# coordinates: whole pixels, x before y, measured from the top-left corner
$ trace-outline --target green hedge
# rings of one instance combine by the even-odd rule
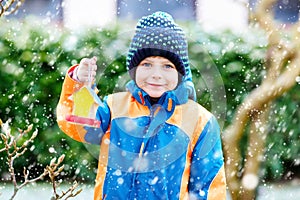
[[[128,79],[125,66],[126,53],[132,34],[122,23],[112,27],[103,29],[91,29],[75,33],[53,24],[34,23],[38,20],[29,18],[22,21],[0,19],[0,88],[1,92],[0,105],[0,118],[4,121],[10,120],[11,128],[24,128],[32,123],[39,130],[39,134],[32,147],[16,164],[16,169],[21,172],[25,163],[33,173],[42,169],[51,159],[65,153],[66,157],[64,162],[66,166],[64,177],[89,181],[94,181],[97,165],[97,147],[84,145],[69,138],[57,128],[55,116],[55,108],[59,99],[61,88],[65,73],[68,67],[79,62],[82,57],[94,55],[98,57],[99,75],[97,81],[101,96],[121,90]],[[183,28],[188,31],[189,45],[189,54],[192,65],[193,78],[197,88],[198,101],[210,110],[215,111],[226,127],[229,123],[236,107],[250,91],[258,86],[265,71],[263,64],[267,44],[263,33],[256,30],[249,30],[246,35],[235,34],[229,31],[225,31],[221,33],[206,33],[194,23],[185,23]],[[289,165],[299,164],[299,145],[300,129],[299,125],[300,113],[299,108],[300,94],[295,91],[299,89],[299,84],[275,102],[272,108],[272,116],[270,120],[270,131],[268,139],[264,166],[265,178],[270,179],[290,178],[292,176],[283,176],[290,172]],[[1,164],[0,174],[5,174],[8,170]],[[209,85],[210,75],[214,80],[214,86]],[[221,104],[219,105],[213,104],[212,98]],[[224,95],[220,96],[219,90],[224,89]],[[4,153],[0,154],[2,161],[4,158]],[[224,116],[218,112],[224,112]]]

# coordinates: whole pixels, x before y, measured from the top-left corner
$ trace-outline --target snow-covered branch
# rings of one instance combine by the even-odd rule
[[[7,160],[6,164],[7,164],[12,184],[14,188],[13,193],[9,200],[11,200],[15,198],[19,190],[29,183],[38,182],[36,181],[42,180],[48,175],[52,184],[54,195],[52,199],[58,200],[59,199],[74,197],[80,193],[83,189],[75,190],[78,186],[78,182],[74,182],[73,185],[68,188],[66,192],[62,191],[60,196],[57,191],[58,185],[56,181],[56,177],[60,175],[64,168],[64,165],[60,166],[64,159],[65,155],[60,156],[57,160],[57,162],[55,157],[50,162],[50,163],[38,177],[30,179],[29,176],[29,170],[24,166],[23,172],[24,180],[20,185],[17,181],[14,165],[15,160],[24,154],[27,150],[28,145],[33,142],[39,132],[36,129],[28,140],[23,137],[31,131],[34,125],[29,125],[27,129],[25,130],[18,129],[18,134],[11,134],[11,130],[9,124],[9,120],[4,124],[0,118],[1,134],[1,138],[3,142],[3,146],[0,150],[0,152],[6,152]]]
[[[9,15],[17,11],[24,2],[26,0],[0,0],[0,18],[3,15]]]

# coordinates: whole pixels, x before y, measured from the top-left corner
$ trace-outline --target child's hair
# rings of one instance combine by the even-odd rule
[[[176,67],[177,71],[184,77],[186,74],[189,67],[187,44],[184,32],[174,21],[171,15],[167,13],[158,11],[152,14],[153,15],[146,16],[140,19],[136,27],[136,31],[134,36],[131,42],[126,62],[126,65],[129,71],[130,75],[133,80],[135,79],[135,72],[136,68],[141,61],[147,57],[152,56],[161,56],[166,58],[172,62]]]

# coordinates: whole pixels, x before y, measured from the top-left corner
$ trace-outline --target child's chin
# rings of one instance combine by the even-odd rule
[[[148,95],[152,98],[160,98],[162,95],[162,93],[151,93]]]

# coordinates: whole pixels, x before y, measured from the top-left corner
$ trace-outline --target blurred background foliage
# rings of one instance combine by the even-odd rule
[[[124,89],[124,85],[129,79],[125,65],[126,54],[132,34],[124,23],[102,29],[89,29],[75,33],[56,25],[37,23],[36,19],[29,18],[19,21],[0,19],[0,96],[0,117],[4,122],[9,121],[12,129],[21,128],[25,129],[31,123],[40,132],[29,151],[16,162],[15,169],[21,173],[24,165],[28,166],[33,176],[38,175],[53,157],[57,157],[62,154],[66,154],[65,165],[64,178],[91,182],[95,180],[97,165],[97,147],[87,145],[74,141],[60,131],[56,123],[55,109],[59,99],[62,84],[68,67],[79,62],[82,57],[91,56],[98,56],[98,70],[97,83],[101,96]],[[225,127],[229,124],[232,116],[236,108],[247,94],[258,86],[265,73],[264,64],[264,57],[266,53],[267,41],[262,31],[249,29],[244,35],[227,31],[216,33],[205,33],[195,23],[185,23],[183,28],[188,32],[190,62],[197,66],[192,67],[194,83],[203,83],[202,71],[211,67],[216,67],[222,78],[225,88],[227,105]],[[288,180],[300,175],[300,152],[300,111],[299,107],[300,97],[299,82],[292,90],[285,94],[273,104],[269,122],[269,130],[262,172],[263,180],[269,181]],[[202,84],[196,86],[198,101],[210,110],[211,106],[211,92]],[[6,166],[1,164],[0,169],[1,180],[5,181],[8,174]],[[0,156],[1,162],[5,162],[5,157],[2,152]],[[246,147],[247,140],[243,140],[241,147]],[[1,148],[4,143],[0,143]]]

